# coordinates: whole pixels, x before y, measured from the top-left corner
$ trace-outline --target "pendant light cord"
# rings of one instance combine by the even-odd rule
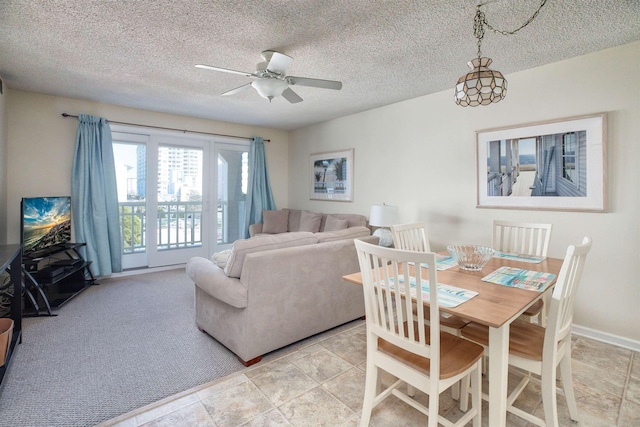
[[[513,35],[528,25],[537,17],[541,10],[546,4],[547,0],[541,0],[540,6],[538,8],[530,18],[522,25],[516,29],[511,31],[499,30],[490,25],[486,20],[485,14],[480,8],[485,4],[478,4],[476,14],[474,18],[474,34],[477,39],[477,57],[482,58],[481,48],[481,44],[485,34],[484,26],[495,33],[506,35]]]
[[[496,33],[504,35],[512,35],[516,33],[528,25],[537,17],[541,10],[546,4],[547,0],[541,0],[540,6],[538,8],[530,18],[522,25],[516,29],[511,31],[499,30],[490,25],[484,18],[484,14],[482,14],[483,23],[487,28]],[[481,5],[478,5],[479,9]]]

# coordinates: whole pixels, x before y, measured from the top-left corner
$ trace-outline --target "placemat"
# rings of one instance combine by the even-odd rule
[[[445,284],[438,283],[438,305],[449,308],[455,307],[476,296],[479,293]],[[430,302],[430,288],[428,280],[422,280],[421,289],[423,297],[422,298],[428,302]],[[417,298],[416,289],[416,278],[410,275],[409,279],[411,288],[411,296]],[[401,284],[405,280],[403,275],[399,275],[398,279]],[[394,289],[393,277],[391,279],[390,287]]]
[[[539,263],[545,260],[547,257],[539,257],[520,254],[512,254],[499,251],[496,251],[492,257],[513,260],[522,262],[533,263]]]
[[[538,292],[544,291],[551,282],[555,279],[556,275],[551,273],[541,272],[503,266],[481,279],[487,282],[529,290],[540,291]]]
[[[436,254],[436,270],[445,270],[452,267],[457,265],[456,260],[452,256],[448,255],[440,254]],[[429,268],[428,263],[422,263],[420,267]],[[416,264],[414,263],[408,263],[411,264]]]

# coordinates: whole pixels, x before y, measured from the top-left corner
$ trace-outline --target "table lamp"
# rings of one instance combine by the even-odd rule
[[[373,235],[379,237],[379,246],[390,247],[393,245],[393,237],[391,231],[387,228],[397,223],[398,219],[397,220],[398,207],[396,206],[387,205],[383,203],[382,205],[372,205],[370,213],[369,224],[375,227],[380,227],[373,232]]]

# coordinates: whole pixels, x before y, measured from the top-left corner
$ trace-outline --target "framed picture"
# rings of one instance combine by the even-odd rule
[[[310,154],[310,200],[316,200],[345,201],[353,202],[353,163],[354,149],[346,149],[348,150]]]
[[[606,113],[576,117],[496,129],[476,131],[477,169],[477,207],[485,208],[527,209],[605,212],[607,208],[606,201]]]

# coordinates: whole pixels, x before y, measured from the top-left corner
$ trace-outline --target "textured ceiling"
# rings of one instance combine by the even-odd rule
[[[1,0],[0,5],[0,76],[9,88],[210,119],[289,130],[315,123],[448,89],[452,90],[457,78],[467,72],[466,63],[477,54],[473,29],[476,0],[340,0],[218,0]],[[493,58],[493,67],[509,77],[509,73],[640,40],[640,0],[549,0],[537,19],[515,35],[506,36],[487,31],[482,47],[484,55]],[[277,97],[271,104],[252,89],[230,96],[220,94],[252,80],[239,75],[196,69],[194,65],[200,63],[253,73],[262,51],[272,49],[295,58],[286,73],[290,75],[343,81],[342,91],[297,86],[293,89],[305,100],[295,105]],[[512,30],[524,23],[538,7],[540,0],[489,0],[484,7],[488,23],[499,29]]]

